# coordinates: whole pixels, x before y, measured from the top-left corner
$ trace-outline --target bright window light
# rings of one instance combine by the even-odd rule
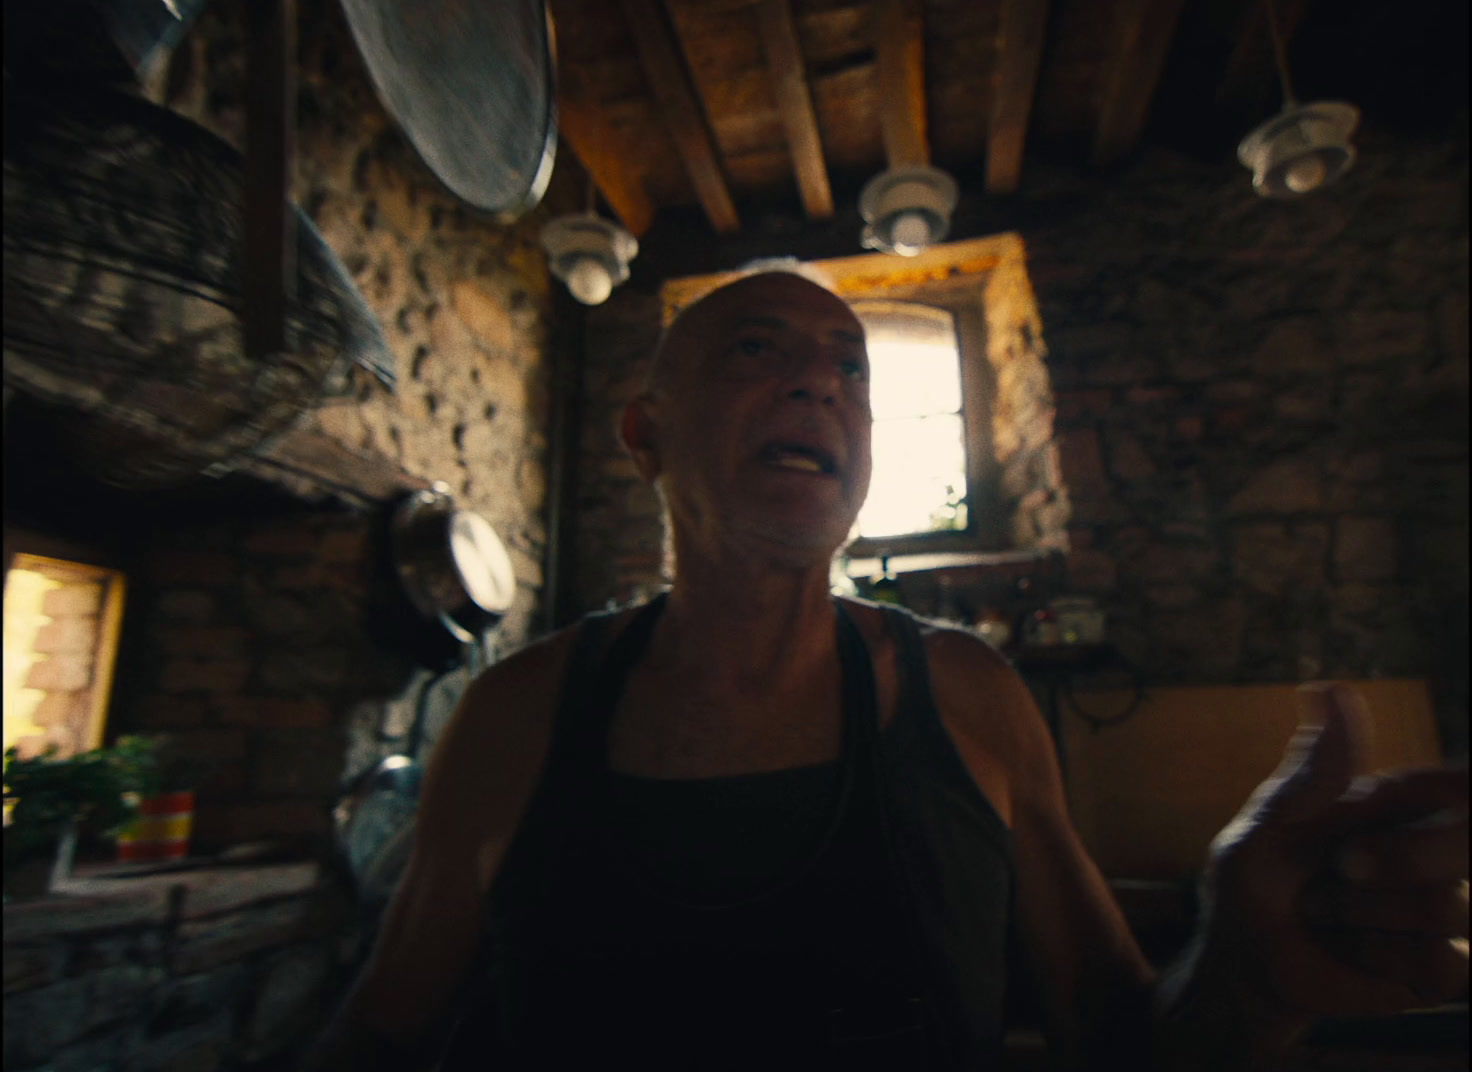
[[[953,317],[944,310],[901,302],[856,302],[854,310],[865,327],[871,367],[871,403],[873,411],[873,474],[869,495],[858,519],[859,536],[894,536],[966,527],[966,462],[959,359]]]
[[[23,756],[35,756],[54,744],[65,757],[101,746],[122,619],[126,582],[123,574],[110,568],[17,552],[4,581],[4,747],[15,746]],[[30,684],[32,668],[54,659],[68,666],[43,687]],[[83,681],[64,681],[80,672]]]
[[[27,676],[33,665],[41,659],[33,650],[34,641],[43,626],[51,621],[42,610],[47,591],[62,588],[62,583],[31,570],[15,568],[6,575],[4,595],[4,729],[3,742],[6,749],[27,738],[44,739],[47,727],[34,723],[34,714],[47,693],[43,690],[24,686]]]

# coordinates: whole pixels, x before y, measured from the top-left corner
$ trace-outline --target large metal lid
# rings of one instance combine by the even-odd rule
[[[344,12],[381,100],[430,168],[452,192],[478,208],[515,219],[538,204],[550,179],[556,144],[554,65],[551,29],[545,3],[534,0],[499,0],[493,3],[466,3],[462,0],[343,0]]]

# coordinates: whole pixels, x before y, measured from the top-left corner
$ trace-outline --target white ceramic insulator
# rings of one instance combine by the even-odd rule
[[[600,260],[589,256],[579,256],[574,261],[567,274],[565,281],[569,290],[578,301],[587,305],[601,304],[609,297],[613,288],[613,282],[606,268]]]

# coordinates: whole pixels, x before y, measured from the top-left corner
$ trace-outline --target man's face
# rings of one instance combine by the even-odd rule
[[[749,277],[720,290],[688,311],[666,341],[668,366],[650,404],[656,430],[660,476],[678,533],[697,542],[754,539],[795,565],[826,563],[848,535],[867,492],[871,473],[868,362],[861,325],[842,299],[789,272]]]

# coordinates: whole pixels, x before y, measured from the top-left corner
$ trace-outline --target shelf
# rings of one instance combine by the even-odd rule
[[[188,919],[231,911],[254,903],[310,893],[318,883],[321,867],[315,860],[290,863],[227,865],[211,862],[196,868],[136,872],[107,867],[80,867],[45,896],[12,901],[4,905],[5,942],[36,940],[54,935],[141,925],[163,925],[169,918]]]
[[[953,568],[1015,565],[1043,561],[1052,552],[1025,550],[1021,551],[933,551],[888,555],[889,569],[894,573],[926,572]],[[884,559],[876,556],[850,558],[845,565],[845,571],[852,580],[863,580],[882,573]]]
[[[1020,673],[1074,673],[1091,671],[1118,660],[1118,652],[1112,644],[1098,644],[1017,645],[1003,649],[1003,653]]]

